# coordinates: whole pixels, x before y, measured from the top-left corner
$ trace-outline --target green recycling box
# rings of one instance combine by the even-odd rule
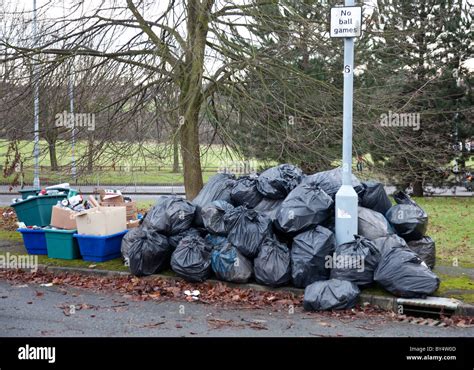
[[[66,230],[60,229],[44,228],[45,233],[48,258],[70,259],[68,260],[80,258],[80,253],[76,238],[72,237],[78,230]]]
[[[23,188],[25,189],[20,189],[19,192],[24,200],[28,198],[30,195],[35,196],[39,193],[41,189],[39,188]]]
[[[34,196],[12,204],[10,206],[15,210],[17,217],[20,222],[24,222],[28,226],[39,226],[41,227],[49,225],[51,220],[52,208],[56,204],[67,197],[67,192],[62,194],[48,195],[42,195]]]

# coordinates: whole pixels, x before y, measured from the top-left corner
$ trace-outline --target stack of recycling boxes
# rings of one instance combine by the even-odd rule
[[[127,233],[126,207],[107,207],[99,206],[87,210],[76,215],[77,233],[73,236],[77,240],[82,257],[85,261],[102,262],[120,257],[121,253],[120,249],[123,236]]]
[[[46,239],[47,249],[49,258],[69,259],[76,259],[80,258],[80,254],[78,245],[74,235],[77,231],[76,218],[77,213],[87,209],[92,206],[86,201],[84,201],[81,195],[77,195],[76,192],[70,192],[68,198],[64,199],[52,208],[51,218],[49,226],[44,228]]]
[[[69,184],[62,184],[43,189],[33,188],[20,190],[21,198],[14,199],[11,206],[15,211],[18,219],[21,225],[18,230],[22,235],[25,246],[29,254],[47,255],[47,246],[45,226],[49,225],[51,218],[54,205],[59,203],[71,196],[76,194],[75,191],[69,188]]]
[[[100,262],[119,257],[121,241],[127,230],[127,211],[125,206],[104,207],[91,196],[86,200],[74,190],[63,184],[62,188],[55,187],[42,190],[34,189],[22,190],[22,200],[15,200],[12,206],[15,210],[20,223],[24,224],[17,230],[22,233],[25,246],[29,254],[47,254],[49,258],[70,259],[82,258],[87,261]]]

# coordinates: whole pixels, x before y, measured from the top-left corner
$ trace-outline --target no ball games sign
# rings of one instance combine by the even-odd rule
[[[337,7],[331,8],[330,27],[330,37],[336,37],[345,38],[360,37],[361,35],[362,14],[361,7],[355,6],[349,7]]]

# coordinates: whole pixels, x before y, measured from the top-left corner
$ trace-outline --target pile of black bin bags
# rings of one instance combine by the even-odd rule
[[[177,275],[190,282],[202,282],[213,276],[220,280],[236,283],[245,283],[253,279],[258,283],[274,287],[290,285],[305,289],[304,308],[310,310],[346,309],[354,306],[362,289],[377,283],[396,296],[422,298],[433,293],[439,286],[439,278],[431,271],[435,262],[435,242],[425,234],[429,218],[426,212],[402,191],[394,195],[395,205],[389,199],[381,182],[361,182],[353,175],[352,182],[359,199],[358,234],[352,242],[336,246],[334,231],[334,210],[335,196],[342,183],[342,174],[339,168],[307,176],[296,166],[284,164],[269,169],[258,175],[236,177],[230,174],[218,174],[212,177],[192,202],[177,196],[160,196],[155,206],[150,209],[140,226],[126,234],[122,243],[122,254],[132,273],[137,276],[154,274],[170,267]]]

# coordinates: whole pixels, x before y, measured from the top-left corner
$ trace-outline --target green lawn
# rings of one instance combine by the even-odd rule
[[[80,173],[79,178],[79,184],[97,184],[101,185],[120,184],[128,185],[135,184],[183,184],[183,173],[172,173],[172,154],[170,146],[165,144],[147,143],[141,147],[137,144],[131,147],[122,143],[115,143],[108,146],[99,160],[94,161],[94,166],[106,166],[106,169],[97,169],[91,173]],[[46,141],[40,141],[40,165],[45,167],[41,169],[40,178],[42,183],[50,183],[72,182],[69,168],[71,161],[71,149],[68,142],[59,142],[57,148],[58,165],[67,167],[62,171],[53,171],[49,170],[50,162]],[[201,163],[203,170],[203,177],[204,181],[216,173],[218,168],[227,166],[231,168],[242,161],[237,153],[227,149],[221,145],[201,145]],[[19,150],[24,163],[24,183],[29,184],[33,182],[33,142],[21,141]],[[86,154],[86,143],[78,142],[76,148],[76,159]],[[0,140],[0,158],[5,158],[8,144],[7,140]],[[263,162],[252,160],[251,165],[256,168],[263,165]],[[6,177],[2,177],[3,182],[11,182],[16,174]],[[0,164],[3,169],[4,160]],[[115,153],[124,153],[119,156]],[[112,170],[112,164],[116,170]]]
[[[92,262],[84,261],[81,259],[71,260],[55,259],[49,258],[46,256],[38,256],[38,263],[40,264],[54,266],[60,266],[82,268],[92,268],[100,270],[125,271],[129,271],[128,267],[125,266],[121,258],[119,258],[104,262]]]
[[[90,174],[84,174],[79,177],[78,185],[95,185],[99,186],[106,185],[154,185],[158,184],[175,185],[182,185],[184,180],[182,173],[172,173],[171,170],[160,171],[154,170],[149,170],[145,171],[133,172],[115,171],[96,171]],[[41,184],[54,184],[68,182],[74,184],[70,175],[65,173],[48,171],[41,171],[40,180]],[[25,171],[24,184],[32,184],[34,174],[32,168]],[[203,181],[207,182],[209,178],[216,174],[216,171],[203,171]],[[13,175],[2,179],[5,181],[12,181]]]
[[[141,145],[133,145],[117,142],[119,143],[110,143],[102,153],[103,161],[98,160],[93,164],[98,165],[111,165],[113,161],[118,166],[124,166],[128,165],[135,166],[142,166],[146,165],[172,167],[172,153],[170,145],[163,143],[145,143]],[[225,163],[242,160],[237,153],[220,145],[201,145],[201,161],[203,167],[218,167]],[[57,157],[59,165],[69,165],[71,160],[71,148],[69,142],[59,141],[57,145]],[[33,151],[34,145],[32,141],[21,141],[19,145],[20,154],[24,160],[24,166],[33,166],[34,162]],[[40,165],[46,166],[50,166],[50,161],[47,142],[40,140]],[[76,143],[76,157],[78,158],[85,155],[87,148],[86,142],[80,141]],[[0,138],[0,157],[3,158],[7,151],[8,141]]]
[[[432,237],[436,243],[438,263],[452,265],[457,263],[461,266],[468,267],[474,267],[474,198],[470,197],[434,197],[430,198],[415,198],[416,202],[428,213],[429,217],[428,235]]]

